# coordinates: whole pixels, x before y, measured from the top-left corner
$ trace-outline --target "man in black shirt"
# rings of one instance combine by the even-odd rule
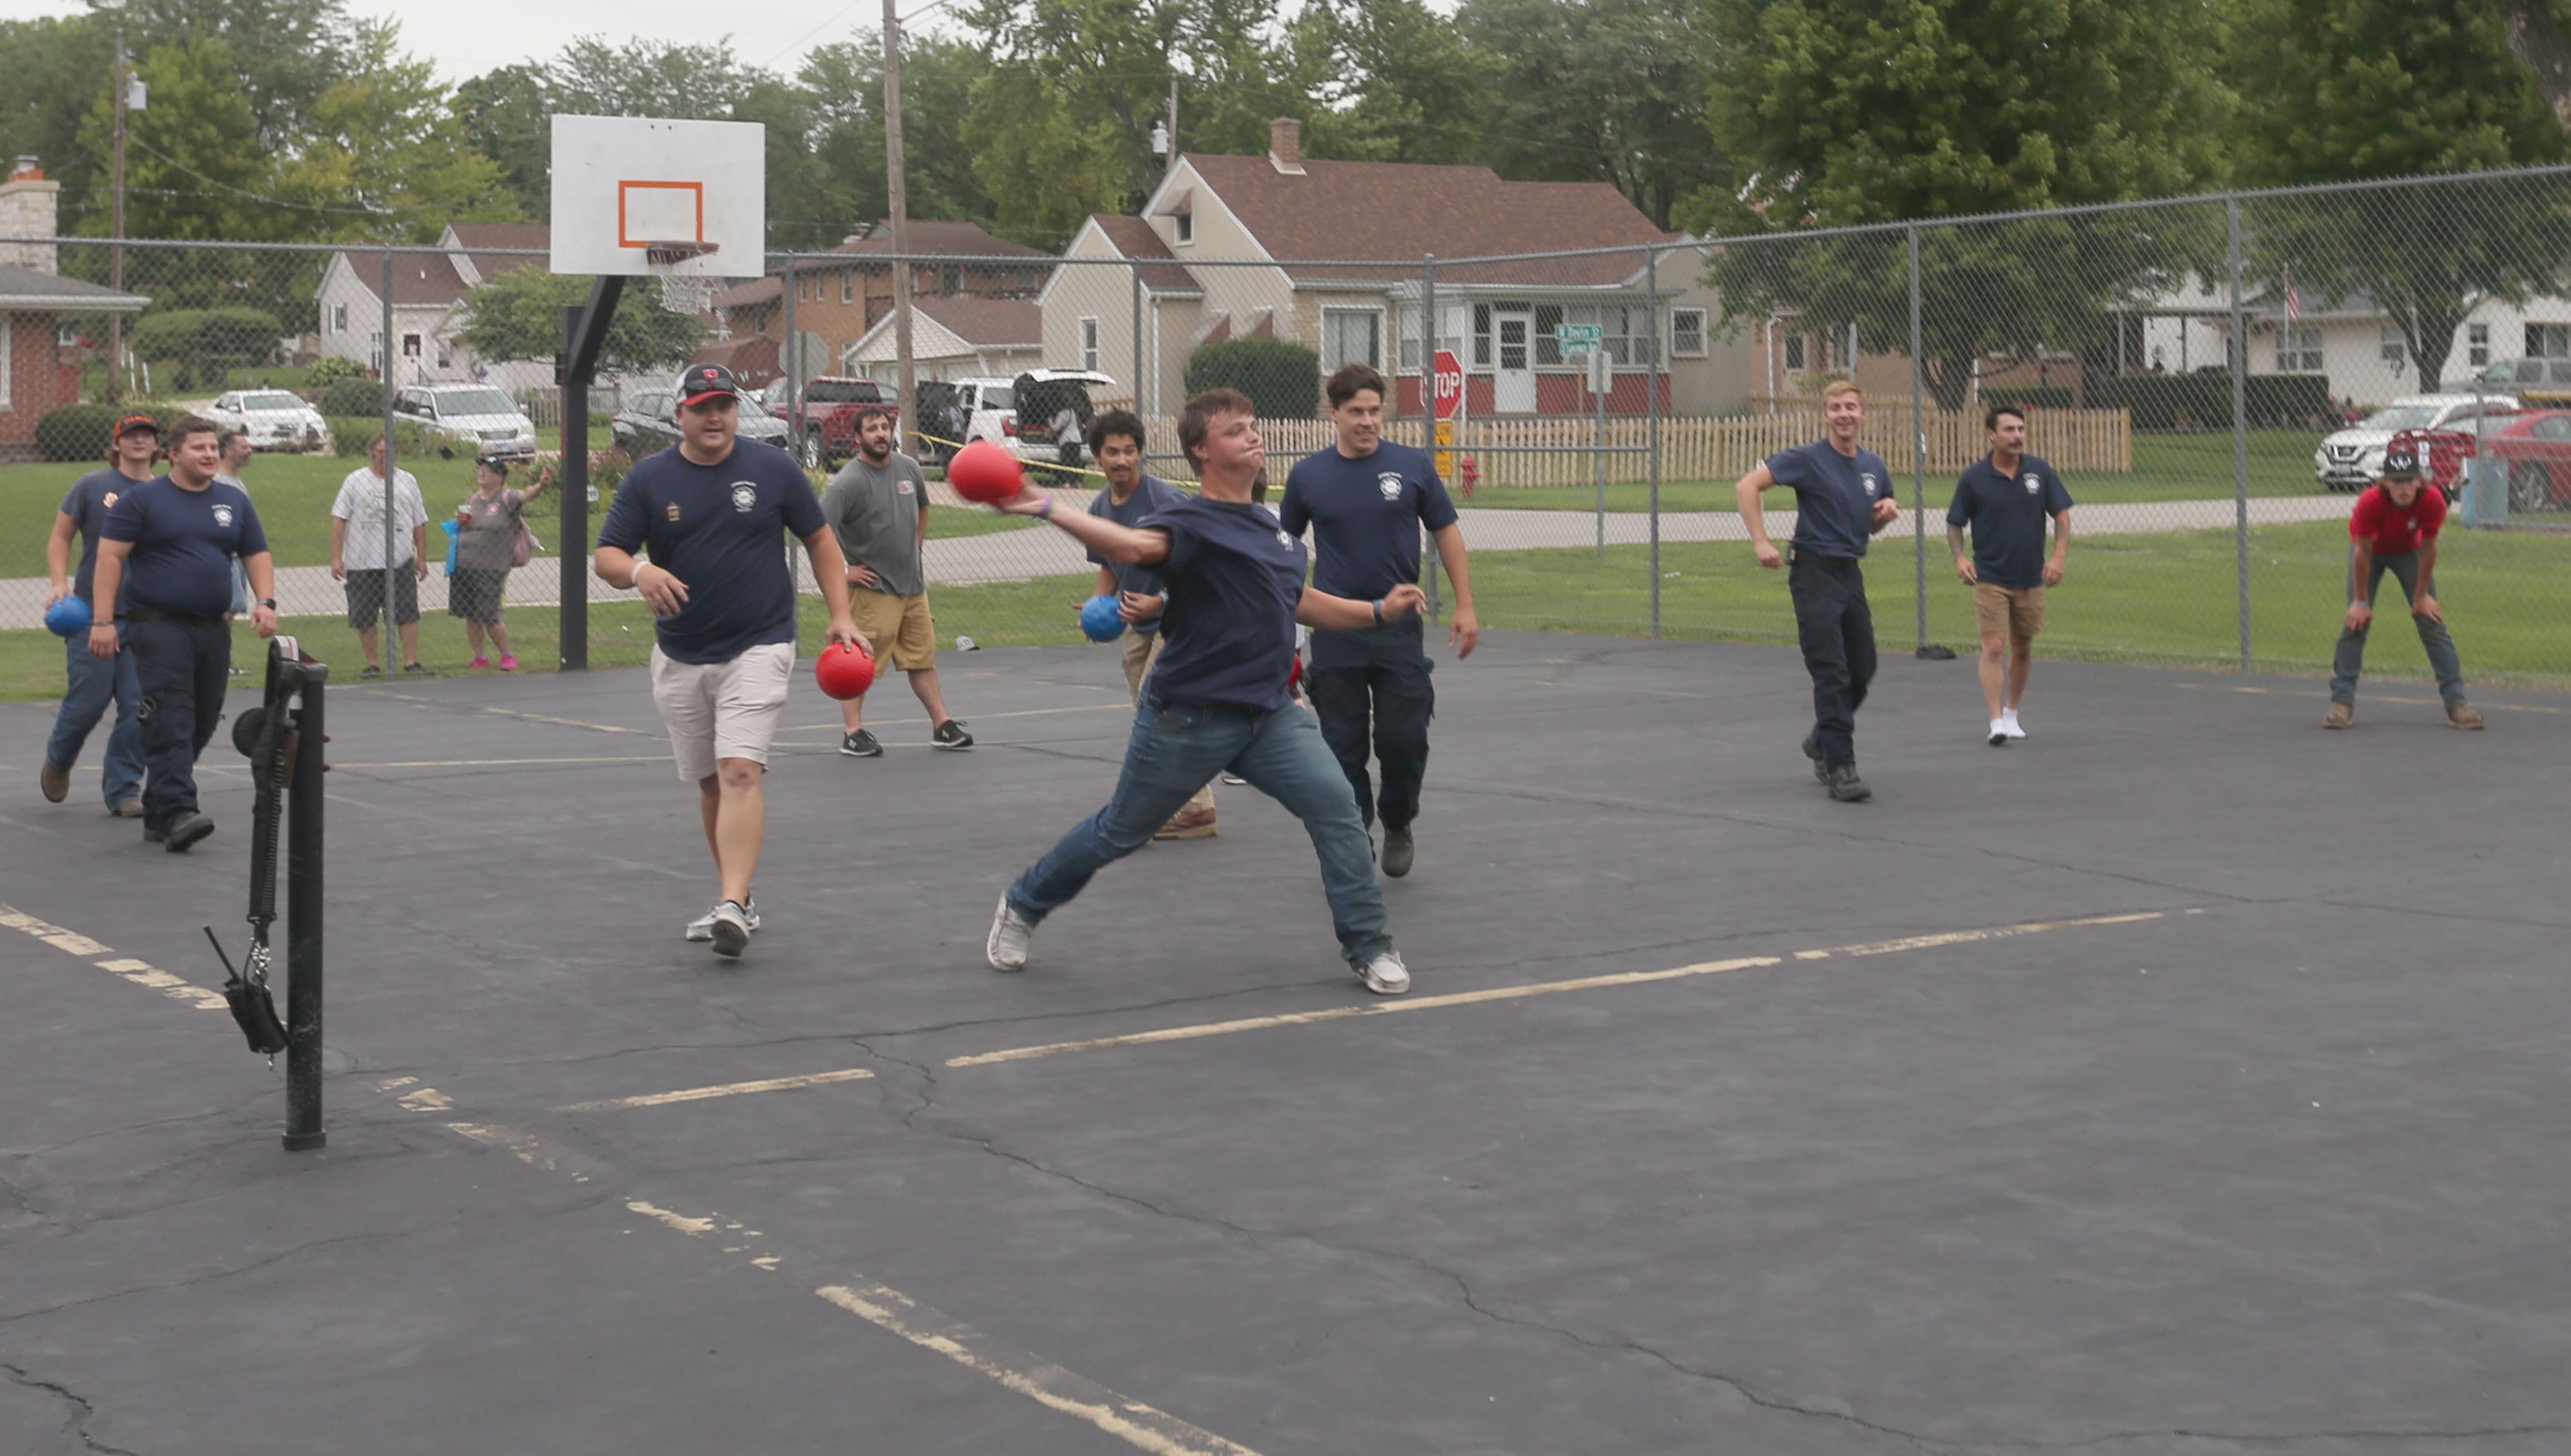
[[[139,715],[147,774],[143,799],[145,839],[182,853],[214,832],[214,821],[200,811],[193,767],[222,716],[232,653],[228,622],[235,560],[246,569],[254,596],[252,620],[260,638],[272,637],[277,627],[270,553],[248,494],[214,479],[220,467],[219,426],[193,414],[173,423],[169,441],[170,472],[122,493],[103,530],[93,582],[96,601],[117,603],[114,617],[93,622],[91,653],[112,660],[124,645],[119,619],[130,629],[142,699]]]
[[[2047,589],[2062,581],[2070,538],[2071,499],[2054,469],[2042,459],[2025,453],[2026,419],[2015,407],[2002,405],[1985,417],[1991,453],[1962,472],[1947,517],[1947,537],[1959,578],[1972,589],[1981,645],[1979,676],[1989,715],[1988,742],[1998,747],[2025,736],[2017,712],[2030,676],[2032,643],[2042,628]],[[2046,520],[2054,522],[2054,549],[2049,560],[2043,551]]]

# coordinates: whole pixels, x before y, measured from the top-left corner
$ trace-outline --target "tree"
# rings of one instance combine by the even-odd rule
[[[451,221],[509,221],[518,216],[497,163],[473,150],[430,64],[399,52],[397,27],[390,21],[361,23],[346,70],[313,104],[297,153],[279,166],[273,191],[322,217],[332,241],[429,242]]]
[[[507,271],[469,291],[464,301],[466,323],[459,340],[483,360],[545,359],[559,351],[564,308],[586,302],[593,280],[527,265]],[[612,372],[669,370],[684,362],[706,339],[706,330],[698,317],[665,309],[647,290],[630,286],[617,309],[601,351],[602,368]]]
[[[1661,228],[1670,227],[1681,204],[1699,192],[1730,191],[1735,180],[1707,126],[1712,91],[1697,8],[1654,0],[1470,0],[1457,12],[1455,26],[1496,75],[1444,111],[1480,138],[1484,154],[1501,174],[1516,180],[1608,181]]]
[[[112,87],[113,37],[111,28],[93,17],[0,21],[0,73],[10,77],[10,85],[0,92],[0,157],[35,156],[61,188],[58,227],[75,231],[104,195],[105,167],[83,141],[82,129],[100,97]]]
[[[451,105],[465,142],[499,169],[500,184],[524,217],[542,221],[550,218],[551,116],[555,110],[543,66],[518,62],[468,80],[458,86]]]
[[[2563,160],[2567,143],[2530,75],[2510,58],[2502,20],[2479,0],[2237,0],[2232,79],[2242,98],[2240,169],[2245,182],[2286,185],[2505,168]],[[2425,389],[2439,387],[2456,330],[2483,299],[2518,301],[2560,285],[2565,243],[2571,243],[2571,189],[2550,178],[2492,184],[2346,192],[2262,201],[2246,217],[2255,263],[2266,278],[2288,275],[2306,297],[2371,296],[2392,317]]]
[[[2508,47],[2517,60],[2529,70],[2562,129],[2571,133],[2571,39],[2566,39],[2561,20],[2551,0],[2493,0],[2502,21]]]
[[[276,316],[256,309],[155,309],[136,324],[131,343],[138,358],[175,365],[176,377],[169,381],[181,387],[222,388],[233,366],[267,363],[282,332]]]
[[[128,116],[127,236],[152,239],[261,241],[292,237],[294,220],[277,209],[268,191],[273,169],[231,46],[221,39],[192,37],[156,46],[136,67],[150,92],[149,109]],[[99,156],[112,155],[115,115],[112,87],[100,86],[81,135],[82,147]],[[86,221],[88,231],[105,236],[108,220],[103,209]]]
[[[1495,57],[1467,43],[1453,22],[1415,0],[1318,0],[1305,6],[1289,29],[1285,61],[1262,95],[1235,92],[1261,111],[1240,149],[1209,147],[1204,150],[1266,150],[1266,118],[1280,100],[1305,121],[1304,144],[1307,156],[1444,165],[1480,165],[1489,149],[1485,132],[1492,91],[1505,73]]]
[[[1148,143],[1164,81],[1171,73],[1184,0],[983,0],[966,21],[970,29],[992,39],[992,68],[974,82],[962,133],[975,154],[975,171],[994,202],[998,226],[1016,235],[1065,239],[1092,213],[1130,211],[1147,195],[1159,172]]]
[[[1681,212],[1698,228],[1798,228],[2047,208],[2181,193],[2219,176],[2227,97],[2213,71],[2211,38],[2196,0],[1902,0],[1895,22],[1851,18],[1844,0],[1708,0],[1712,133],[1747,181],[1739,190],[1702,189]],[[2107,304],[2125,293],[2164,285],[2206,256],[2206,209],[1921,232],[1924,375],[1941,406],[1960,405],[1981,356],[2050,346],[2096,352],[2111,326]],[[1740,243],[1719,250],[1711,274],[1732,325],[1791,310],[1807,326],[1857,327],[1861,348],[1908,339],[1908,270],[1903,238],[1897,234]]]
[[[232,82],[248,105],[261,143],[273,152],[285,152],[303,135],[314,103],[345,71],[356,50],[356,29],[343,0],[89,0],[102,21],[126,28],[130,47],[140,55],[165,44],[189,40],[224,41],[236,63]]]

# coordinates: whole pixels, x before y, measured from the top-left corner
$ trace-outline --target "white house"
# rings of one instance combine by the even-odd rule
[[[1026,300],[964,296],[916,297],[913,302],[913,354],[916,377],[927,379],[953,379],[977,376],[1009,376],[1044,363],[1042,313],[1038,304]],[[895,318],[889,313],[840,353],[841,372],[892,381],[897,373]]]
[[[519,267],[544,264],[550,229],[540,224],[449,224],[439,236],[436,254],[397,253],[392,256],[391,288],[394,377],[401,383],[463,382],[487,376],[491,362],[478,359],[460,343],[466,292],[489,279]],[[318,352],[355,361],[372,372],[385,362],[383,254],[353,250],[331,254],[316,291]]]
[[[2404,336],[2386,309],[2362,293],[2330,298],[2312,289],[2261,286],[2243,298],[2249,345],[2245,368],[2251,374],[2314,374],[2326,376],[2331,397],[2367,406],[2426,389]],[[2230,365],[2228,287],[2192,279],[2188,285],[2119,309],[2129,317],[2126,370],[2181,373]],[[2438,385],[2447,392],[2469,391],[2475,374],[2525,358],[2571,360],[2571,297],[2543,296],[2518,305],[2487,298],[2472,306],[2455,328]]]

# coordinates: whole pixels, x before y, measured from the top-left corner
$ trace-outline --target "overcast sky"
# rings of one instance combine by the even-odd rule
[[[755,6],[708,6],[701,0],[628,0],[606,7],[507,0],[438,0],[431,4],[396,4],[386,0],[349,0],[351,13],[399,19],[404,48],[433,62],[444,79],[456,83],[509,63],[550,58],[583,33],[641,34],[684,44],[733,40],[735,54],[747,63],[791,72],[803,51],[880,22],[881,0],[766,0]],[[79,0],[0,0],[0,19],[79,14],[88,10]],[[903,16],[923,10],[928,0],[900,0]],[[943,17],[932,16],[919,23],[924,30]]]

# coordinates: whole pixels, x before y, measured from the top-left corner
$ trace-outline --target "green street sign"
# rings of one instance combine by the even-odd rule
[[[1603,342],[1604,334],[1603,326],[1595,324],[1556,324],[1554,331],[1557,347],[1565,352],[1587,352],[1596,350]]]

